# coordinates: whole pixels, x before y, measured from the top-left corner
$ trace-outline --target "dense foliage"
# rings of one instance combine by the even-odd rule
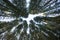
[[[29,0],[31,1],[27,0],[0,0],[0,40],[59,40],[60,36],[60,0]],[[36,16],[33,18],[32,16]],[[37,16],[34,15],[39,15]],[[31,17],[30,15],[31,15],[32,15]]]

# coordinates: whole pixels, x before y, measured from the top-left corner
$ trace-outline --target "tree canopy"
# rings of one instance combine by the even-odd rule
[[[59,40],[60,36],[60,0],[0,0],[0,40]]]

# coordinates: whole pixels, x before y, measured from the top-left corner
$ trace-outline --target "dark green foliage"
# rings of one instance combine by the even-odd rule
[[[26,4],[26,0],[12,0],[12,2],[8,0],[0,0],[0,40],[60,40],[59,37],[60,39],[60,2],[57,1],[59,0],[30,0],[29,5],[29,7],[26,7],[27,3]],[[42,15],[44,16],[40,15],[33,18],[32,16],[30,16],[31,18],[29,18],[29,16],[30,14],[34,16],[36,14],[44,14]],[[10,20],[9,17],[15,19],[11,21],[9,21],[8,20],[9,19]],[[2,21],[2,18],[3,20],[5,21]],[[4,20],[5,19],[7,19],[7,20]],[[32,17],[33,19],[31,19]]]

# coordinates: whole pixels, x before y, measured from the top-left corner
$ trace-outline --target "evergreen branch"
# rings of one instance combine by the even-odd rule
[[[0,9],[4,11],[8,11],[9,9],[1,4],[0,5]]]
[[[26,15],[22,13],[25,13],[23,12],[24,8],[23,10],[19,9],[15,6],[9,1],[7,0],[3,0],[9,8],[15,12],[17,14],[13,14],[18,17],[19,16],[24,16]]]

